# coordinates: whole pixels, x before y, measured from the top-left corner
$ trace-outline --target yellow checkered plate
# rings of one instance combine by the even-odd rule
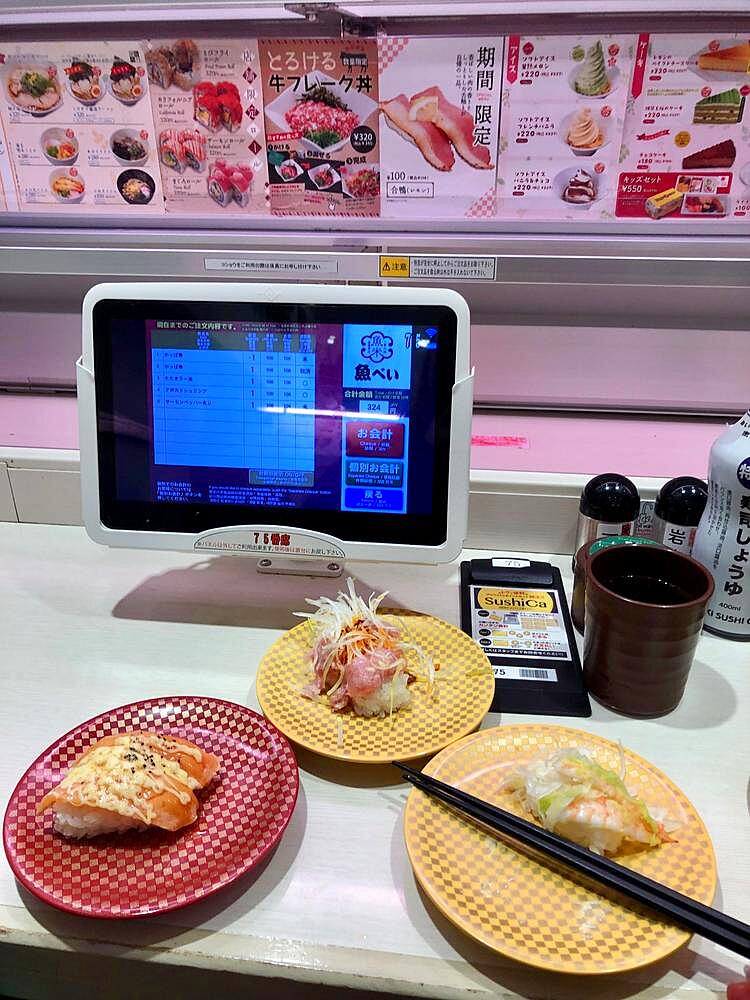
[[[673,952],[687,941],[690,935],[597,893],[488,834],[415,788],[408,798],[404,820],[407,850],[417,879],[429,898],[451,922],[475,939],[502,954],[538,968],[577,974],[598,974],[620,972],[644,966]],[[603,765],[617,771],[620,763],[618,744],[585,732],[556,725],[506,725],[473,734],[445,749],[426,765],[424,772],[529,819],[511,793],[497,790],[515,764],[573,745],[587,750]],[[680,824],[672,835],[677,842],[617,857],[623,864],[706,904],[712,903],[716,885],[715,859],[709,835],[691,802],[666,776],[641,757],[625,749],[626,784],[636,794]]]
[[[313,643],[313,626],[307,621],[288,631],[272,646],[260,664],[256,684],[259,702],[267,718],[291,740],[322,755],[362,763],[388,763],[395,759],[411,759],[432,754],[477,728],[489,710],[494,692],[494,679],[486,656],[470,637],[452,625],[427,615],[398,612],[383,615],[401,626],[410,640],[420,645],[439,667],[434,690],[431,695],[421,681],[411,685],[412,702],[389,718],[362,718],[350,712],[334,713],[327,704],[303,698],[299,692],[312,678],[310,655]]]

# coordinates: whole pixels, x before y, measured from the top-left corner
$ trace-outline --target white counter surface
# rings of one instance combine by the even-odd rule
[[[390,768],[339,764],[298,749],[302,788],[296,810],[281,844],[264,868],[212,899],[158,919],[118,922],[85,920],[53,910],[19,889],[3,857],[0,867],[0,993],[23,996],[162,996],[167,988],[176,996],[288,995],[319,996],[326,987],[429,997],[481,996],[609,1000],[630,997],[723,997],[727,983],[742,977],[742,960],[699,937],[664,962],[618,977],[581,979],[537,972],[489,952],[453,928],[419,892],[406,855],[401,826],[407,788]],[[190,555],[100,549],[78,528],[0,523],[0,606],[2,686],[0,701],[0,803],[3,809],[20,775],[41,750],[78,723],[109,708],[146,697],[180,694],[214,695],[258,709],[254,676],[261,657],[308,595],[330,592],[337,582],[256,576],[253,561],[229,556],[200,561]],[[750,759],[750,647],[704,636],[681,707],[662,720],[624,719],[596,705],[590,720],[490,714],[484,727],[515,721],[555,721],[617,739],[664,770],[692,799],[708,826],[718,859],[719,885],[715,906],[750,922],[748,763]],[[361,564],[352,568],[365,587],[389,589],[398,602],[458,624],[458,567],[393,567]],[[560,568],[570,585],[569,558],[551,557]]]

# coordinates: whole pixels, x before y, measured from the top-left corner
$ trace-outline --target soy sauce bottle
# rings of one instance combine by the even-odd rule
[[[713,574],[715,590],[706,610],[704,629],[716,635],[733,640],[750,641],[750,409],[737,422],[729,427],[715,440],[710,452],[708,486],[708,502],[699,525],[692,555]]]
[[[604,473],[593,478],[586,485],[582,493],[580,501],[573,561],[573,567],[575,571],[576,556],[581,546],[590,541],[609,536],[630,535],[634,534],[634,526],[640,511],[640,499],[638,491],[633,482],[625,476],[617,473]]]

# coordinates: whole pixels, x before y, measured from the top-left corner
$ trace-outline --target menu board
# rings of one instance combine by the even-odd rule
[[[513,35],[507,39],[503,82],[498,177],[498,218],[590,221],[611,218],[614,210],[617,169],[634,45],[634,36],[597,35],[556,37]]]
[[[267,212],[269,207],[258,49],[255,41],[181,39],[146,42],[145,58],[149,81],[166,211],[197,216],[208,214],[256,214]]]
[[[164,212],[143,52],[138,42],[23,43],[0,52],[2,96],[0,107],[17,186],[19,206],[23,211],[125,213],[137,216]]]
[[[735,35],[640,35],[623,144],[615,215],[625,219],[746,221],[750,210],[750,112],[746,107],[750,93],[750,41]]]
[[[380,208],[379,136],[377,42],[372,39],[348,38],[342,39],[261,40],[259,44],[264,98],[269,180],[272,212],[276,215],[378,216]]]
[[[0,211],[138,217],[169,213],[195,218],[228,216],[371,217],[404,220],[493,220],[631,224],[631,229],[687,221],[744,224],[750,215],[750,36],[718,31],[714,33],[480,37],[397,36],[250,40],[177,37],[146,41],[0,42]]]
[[[391,218],[492,218],[495,213],[496,156],[499,122],[499,99],[502,77],[503,39],[494,37],[452,39],[424,37],[382,37],[379,42],[381,133],[382,215]]]

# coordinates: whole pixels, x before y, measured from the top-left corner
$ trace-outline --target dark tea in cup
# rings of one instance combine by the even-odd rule
[[[672,711],[682,698],[703,622],[704,611],[715,587],[711,574],[696,560],[670,549],[657,546],[615,545],[597,552],[587,564],[584,647],[584,676],[590,693],[604,705],[622,713],[637,716],[660,716]]]
[[[676,583],[667,579],[634,573],[621,573],[602,578],[603,585],[616,594],[627,599],[648,604],[667,605],[674,605],[686,603],[691,599],[690,591]]]
[[[631,545],[647,545],[656,546],[661,544],[652,539],[636,536],[621,536],[607,536],[591,541],[586,542],[577,552],[575,559],[574,581],[571,604],[571,616],[574,627],[583,635],[585,618],[585,597],[587,566],[589,560],[601,549],[614,545],[626,544]]]

